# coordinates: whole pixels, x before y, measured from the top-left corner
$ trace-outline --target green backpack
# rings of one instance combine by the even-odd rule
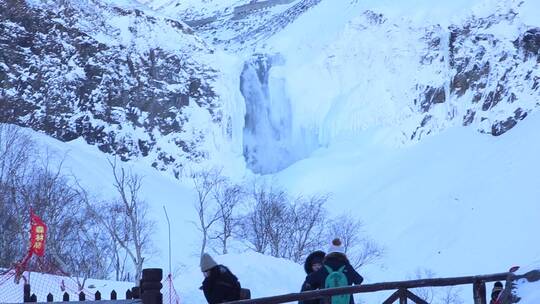
[[[330,266],[324,265],[329,274],[328,275],[325,280],[325,288],[329,288],[344,287],[349,285],[347,278],[343,271],[344,271],[345,265],[340,268],[335,272]],[[331,304],[349,304],[350,298],[349,293],[344,295],[337,295],[331,297]]]

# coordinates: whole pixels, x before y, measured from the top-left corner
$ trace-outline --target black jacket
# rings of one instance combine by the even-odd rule
[[[362,283],[363,277],[357,273],[355,269],[350,265],[350,263],[344,254],[336,253],[331,253],[326,256],[323,264],[330,267],[334,270],[337,270],[341,267],[345,265],[344,273],[347,278],[348,285],[358,285]],[[311,290],[320,289],[325,287],[325,281],[329,273],[324,266],[323,268],[315,272],[308,275],[301,290]],[[354,304],[354,299],[351,295],[349,304]]]
[[[314,260],[316,260],[321,263],[323,262],[325,256],[325,252],[321,251],[314,251],[307,257],[305,262],[304,265],[304,269],[307,275],[311,274],[313,271],[312,267]],[[321,300],[318,300],[314,299],[316,300],[311,300],[299,301],[298,304],[321,304]],[[302,286],[301,291],[306,291],[311,289],[306,289],[306,285],[305,282]]]
[[[202,289],[206,299],[209,304],[214,304],[237,300],[240,300],[240,284],[236,276],[226,267],[222,265],[218,265],[210,269],[210,275],[203,280],[202,285]]]

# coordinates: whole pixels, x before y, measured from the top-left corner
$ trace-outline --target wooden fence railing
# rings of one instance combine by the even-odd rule
[[[536,281],[540,280],[540,271],[533,271],[521,276],[517,276],[510,272],[487,275],[447,278],[425,279],[406,281],[401,281],[361,285],[294,293],[255,299],[227,302],[227,304],[277,304],[317,299],[329,300],[331,296],[346,294],[352,294],[374,292],[381,291],[396,290],[383,304],[391,304],[398,300],[400,304],[406,304],[408,300],[418,304],[427,304],[427,302],[411,292],[408,289],[426,287],[438,287],[462,285],[473,285],[473,296],[475,304],[487,304],[486,291],[486,282],[503,281],[507,281],[506,288],[502,293],[503,303],[511,303],[511,289],[513,281],[522,278],[527,278],[528,281]]]
[[[524,278],[529,282],[540,281],[540,270],[535,270],[522,275],[516,275],[512,272],[474,276],[426,279],[368,284],[295,293],[239,301],[227,302],[227,304],[277,304],[317,299],[321,299],[327,303],[332,296],[346,294],[352,294],[394,290],[396,291],[381,304],[391,304],[397,301],[401,304],[407,304],[408,299],[417,304],[429,304],[424,300],[413,293],[409,289],[428,287],[438,287],[464,285],[472,285],[474,304],[487,304],[486,291],[486,282],[506,281],[506,286],[500,297],[500,304],[509,304],[514,302],[511,290],[514,281]],[[163,304],[163,298],[161,291],[162,269],[144,269],[142,279],[140,283],[140,288],[135,288],[125,293],[128,300],[116,300],[116,293],[111,294],[111,301],[101,301],[96,295],[96,301],[85,301],[84,304],[96,303],[129,304]],[[36,302],[36,295],[30,295],[30,287],[24,289],[24,302]],[[83,303],[85,297],[80,294],[78,303]],[[53,302],[52,297],[48,297],[47,302]],[[62,299],[69,302],[69,297]]]

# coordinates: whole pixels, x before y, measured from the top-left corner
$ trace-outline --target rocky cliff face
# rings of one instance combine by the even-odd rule
[[[426,34],[426,40],[430,51],[422,58],[425,64],[447,61],[447,73],[450,82],[448,86],[433,87],[428,85],[419,88],[420,94],[415,103],[424,114],[419,127],[412,137],[418,136],[423,132],[429,132],[431,120],[444,119],[445,117],[436,117],[431,111],[436,104],[449,104],[449,110],[446,119],[455,119],[465,126],[474,125],[479,131],[496,136],[503,134],[514,126],[540,105],[540,70],[538,66],[540,59],[540,28],[532,27],[524,27],[515,39],[498,35],[494,29],[499,26],[506,27],[516,19],[516,14],[512,11],[503,14],[495,14],[485,18],[474,18],[459,26],[453,26],[448,29],[437,29]],[[442,41],[436,33],[443,30],[449,31],[449,41]]]
[[[205,160],[215,148],[207,138],[235,137],[236,151],[243,150],[247,165],[256,172],[269,173],[280,170],[340,136],[355,136],[356,132],[381,127],[390,127],[402,143],[417,141],[451,126],[464,125],[495,136],[503,134],[537,108],[540,102],[540,28],[524,23],[518,12],[522,2],[494,8],[492,15],[474,16],[450,26],[416,24],[378,12],[355,10],[358,1],[336,3],[317,0],[302,0],[240,16],[234,15],[232,1],[208,22],[191,28],[178,21],[163,16],[177,4],[172,0],[156,14],[142,7],[113,5],[105,0],[54,1],[50,0],[7,0],[0,2],[0,121],[13,123],[39,130],[65,141],[81,138],[107,153],[118,155],[124,160],[142,158],[160,170],[171,170],[178,176],[186,162]],[[218,89],[225,82],[219,66],[227,66],[236,78],[235,93],[223,97]],[[237,57],[240,66],[216,64],[213,47],[227,49]],[[262,58],[279,58],[279,62],[261,66]],[[224,110],[223,102],[236,105],[236,111]],[[199,36],[214,44],[211,48]]]
[[[21,0],[0,1],[0,122],[13,123],[42,131],[64,141],[82,138],[89,144],[95,145],[103,152],[119,155],[123,160],[146,157],[155,168],[172,170],[178,175],[185,160],[199,161],[207,155],[204,147],[206,124],[220,125],[222,117],[214,85],[217,80],[217,71],[204,62],[203,58],[213,52],[194,36],[191,30],[180,22],[149,15],[136,8],[124,8],[107,5],[100,1],[54,1],[30,4]]]

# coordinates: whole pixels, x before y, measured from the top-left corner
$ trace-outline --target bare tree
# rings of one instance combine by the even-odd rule
[[[363,238],[360,244],[356,250],[353,250],[351,257],[352,262],[351,262],[354,267],[359,268],[366,265],[371,264],[376,262],[382,258],[384,254],[384,249],[374,241],[368,238]]]
[[[254,180],[251,184],[249,192],[249,196],[251,203],[251,210],[247,215],[242,223],[243,229],[242,238],[246,239],[250,244],[251,248],[257,252],[264,253],[268,250],[271,255],[276,256],[280,256],[282,249],[282,245],[284,238],[288,232],[285,217],[289,215],[288,208],[288,199],[285,192],[281,189],[277,189],[264,182]]]
[[[198,215],[197,229],[202,233],[202,239],[200,255],[201,255],[205,252],[210,235],[214,224],[218,222],[220,218],[220,214],[217,208],[216,204],[212,195],[220,185],[224,182],[224,178],[221,174],[221,170],[215,169],[205,170],[194,173],[191,174],[197,196],[197,199],[194,205]]]
[[[70,274],[80,278],[79,284],[82,289],[87,277],[106,278],[108,272],[107,261],[107,250],[99,244],[93,245],[100,240],[96,223],[89,218],[84,210],[83,197],[78,190],[76,181],[62,173],[62,162],[53,161],[54,156],[46,151],[36,155],[41,157],[38,161],[31,163],[32,167],[24,174],[18,174],[13,198],[17,224],[22,228],[18,230],[20,242],[25,247],[27,246],[29,218],[30,208],[45,221],[48,226],[46,256],[29,265],[30,269],[46,272],[61,274]],[[18,258],[22,258],[28,248],[21,248],[18,254]]]
[[[456,289],[455,286],[449,286],[443,290],[443,294],[440,299],[441,303],[442,304],[460,304],[464,303],[459,294],[459,288]]]
[[[114,255],[113,264],[118,278],[121,273],[126,280],[129,276],[123,272],[125,263],[121,263],[123,253],[131,260],[135,273],[131,279],[137,284],[139,284],[142,274],[143,265],[146,259],[145,255],[150,255],[153,253],[151,247],[151,235],[153,231],[153,222],[147,217],[148,206],[146,202],[138,197],[142,184],[142,177],[122,167],[118,166],[116,159],[112,161],[110,159],[109,162],[114,180],[113,184],[118,194],[118,199],[100,206],[96,206],[90,203],[88,197],[85,201],[86,205],[98,221],[104,226],[112,240],[111,246],[114,250]],[[97,208],[101,208],[100,213]]]
[[[214,200],[217,206],[217,213],[219,226],[212,237],[220,242],[221,252],[223,254],[228,254],[228,241],[233,235],[235,229],[239,223],[235,215],[236,208],[241,201],[244,195],[244,190],[240,185],[232,184],[227,180],[225,178],[221,183],[216,184],[212,194]]]
[[[328,230],[328,240],[338,236],[342,241],[346,253],[349,258],[352,265],[356,268],[372,263],[381,258],[384,254],[384,250],[372,240],[366,236],[362,236],[363,230],[362,232],[363,225],[361,221],[348,214],[344,214],[332,220]]]
[[[124,249],[110,231],[121,231],[130,237],[123,236],[117,238],[127,242],[122,244],[127,248],[125,255],[133,257],[139,271],[142,267],[144,248],[148,248],[149,225],[145,218],[145,206],[137,196],[140,185],[140,179],[117,168],[115,163],[111,163],[116,188],[120,198],[116,203],[122,213],[114,213],[115,218],[121,225],[124,230],[108,229],[102,227],[110,228],[103,214],[97,212],[97,206],[91,206],[88,193],[80,186],[74,177],[69,177],[63,173],[62,160],[56,159],[54,154],[36,149],[30,137],[18,127],[0,124],[0,223],[3,229],[0,235],[0,266],[9,267],[16,261],[24,256],[28,249],[29,213],[31,207],[45,222],[49,228],[47,236],[47,255],[28,264],[29,269],[73,275],[79,278],[79,287],[83,288],[87,277],[106,278],[112,268],[114,255],[120,249]],[[84,208],[85,204],[93,208]]]
[[[148,205],[138,197],[142,184],[142,177],[130,171],[128,172],[123,168],[118,168],[116,160],[109,161],[112,171],[114,179],[114,185],[120,198],[115,204],[118,210],[122,211],[124,221],[121,223],[126,228],[122,231],[124,235],[121,235],[114,230],[112,236],[130,257],[135,267],[135,271],[134,280],[138,283],[142,276],[142,270],[145,259],[143,254],[150,251],[151,242],[150,241],[150,236],[153,230],[153,223],[147,218]],[[126,234],[130,236],[125,237]]]
[[[324,207],[329,197],[328,193],[323,195],[316,195],[306,198],[301,196],[296,199],[290,210],[292,221],[289,226],[291,229],[289,240],[290,240],[289,249],[289,253],[287,257],[296,262],[300,262],[311,252],[320,248],[324,242],[324,230],[326,221],[325,209]]]
[[[334,237],[338,237],[341,239],[344,249],[346,253],[350,251],[355,245],[359,244],[361,239],[360,235],[362,231],[362,222],[348,214],[343,214],[331,220],[328,231],[328,239],[333,239]]]
[[[300,196],[293,200],[284,190],[271,184],[266,181],[256,180],[251,183],[249,194],[251,202],[250,211],[245,217],[242,223],[243,238],[248,241],[252,249],[258,252],[267,253],[273,256],[287,258],[299,262],[310,252],[319,248],[324,242],[324,235],[326,219],[324,206],[328,199],[329,195]]]
[[[454,304],[462,304],[463,302],[459,294],[459,287],[453,286],[449,286],[443,289],[439,288],[438,289],[431,287],[416,288],[412,290],[415,294],[421,298],[429,303]],[[410,279],[424,279],[433,278],[437,275],[433,270],[426,268],[417,268],[413,276],[410,276]]]
[[[2,233],[0,233],[0,267],[4,267],[9,268],[14,261],[19,258],[24,250],[25,238],[24,232],[26,227],[19,213],[20,208],[19,185],[25,185],[24,180],[28,174],[34,154],[35,148],[35,144],[28,135],[17,126],[5,124],[0,124],[0,225],[2,228]]]
[[[422,288],[417,288],[413,289],[413,293],[429,303],[433,302],[434,295],[434,291],[433,287],[424,287]],[[435,274],[431,269],[423,268],[416,268],[414,276],[410,279],[423,279],[432,278],[436,275]]]
[[[268,200],[265,202],[266,216],[266,232],[269,237],[269,243],[270,255],[277,257],[286,257],[287,249],[287,241],[290,236],[291,232],[290,226],[288,226],[292,219],[289,205],[285,193],[281,191],[275,192],[271,191],[268,196]]]
[[[104,212],[99,215],[99,220],[105,223],[104,226],[110,236],[109,241],[109,245],[112,249],[111,261],[110,262],[114,271],[115,280],[120,281],[130,281],[129,269],[126,263],[130,257],[127,249],[126,251],[124,246],[132,243],[131,235],[129,232],[129,227],[130,227],[124,219],[124,210],[121,204],[116,201],[112,201],[110,202],[103,202],[99,204]],[[117,232],[113,234],[108,231],[112,230]]]
[[[31,157],[35,151],[35,144],[27,134],[22,131],[19,127],[13,125],[3,124],[0,123],[0,185],[6,185],[12,183],[14,179],[22,173],[26,171]]]

